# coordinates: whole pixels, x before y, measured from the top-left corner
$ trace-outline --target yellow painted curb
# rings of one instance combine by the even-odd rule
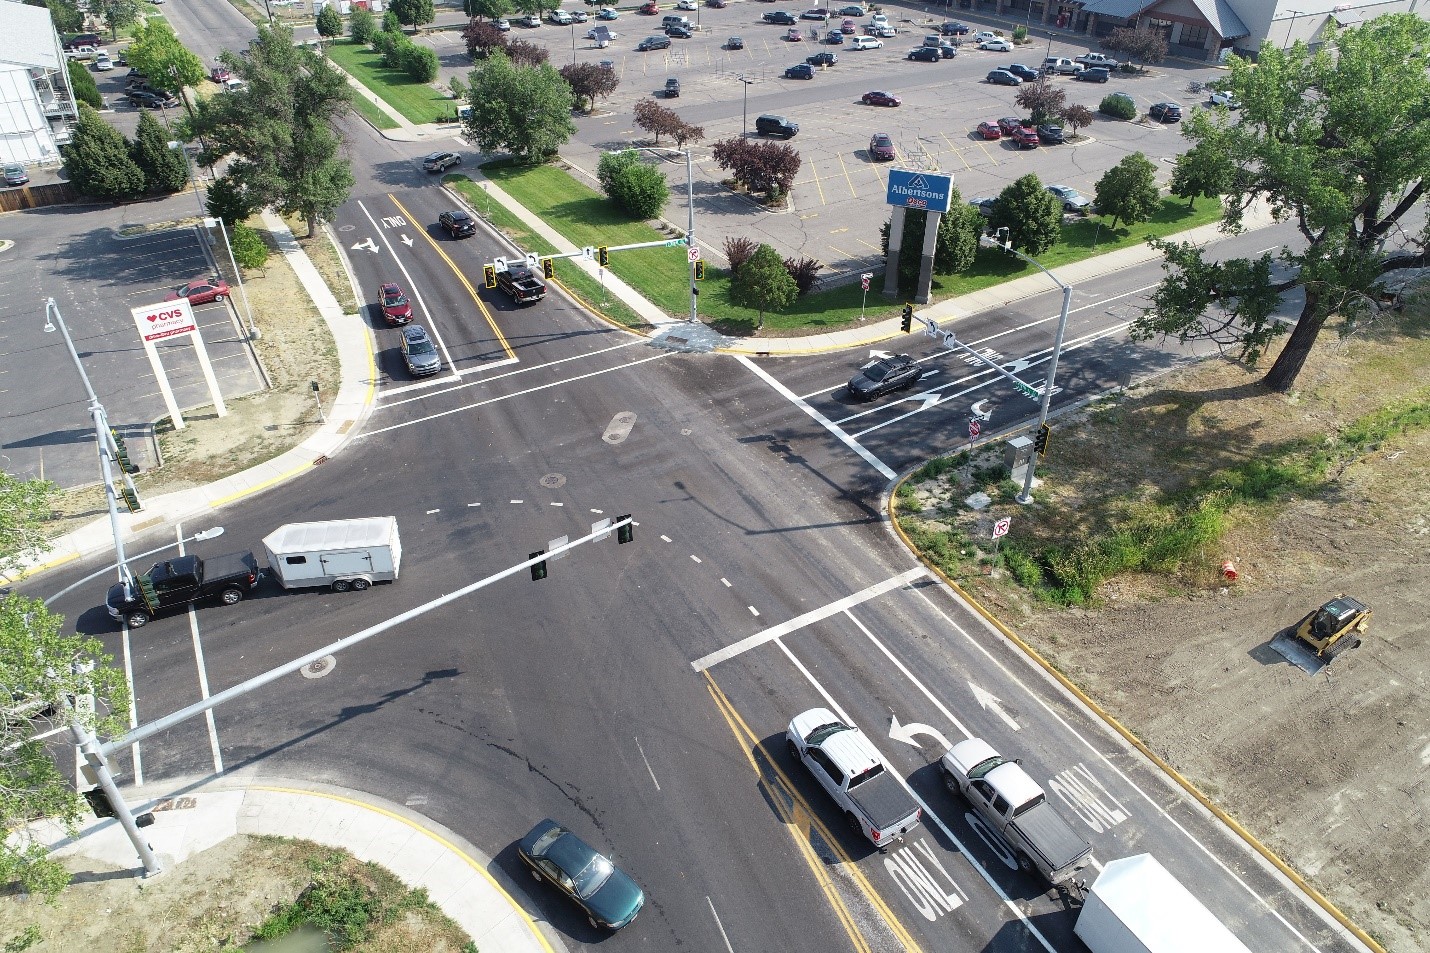
[[[485,869],[463,851],[433,831],[401,815],[362,801],[323,792],[256,785],[247,789],[323,798],[362,808],[398,821],[435,841],[459,857],[488,882],[508,903],[524,922],[548,953],[556,953],[530,917]]]
[[[1232,817],[1213,802],[1192,783],[1058,670],[1040,654],[932,563],[913,545],[899,524],[896,508],[897,492],[908,480],[911,473],[900,478],[889,494],[886,510],[897,535],[911,553],[980,615],[1122,737],[1276,868],[1328,914],[1376,953],[1388,953],[1385,949],[1355,924],[1332,903]]]

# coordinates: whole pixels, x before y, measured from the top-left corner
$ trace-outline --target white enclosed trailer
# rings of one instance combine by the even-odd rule
[[[1112,861],[1106,864],[1087,894],[1073,932],[1095,953],[1251,953],[1245,945],[1149,853]]]
[[[270,569],[283,587],[289,589],[330,585],[336,591],[365,590],[374,582],[398,580],[402,548],[395,517],[374,517],[359,519],[285,524],[263,539]]]

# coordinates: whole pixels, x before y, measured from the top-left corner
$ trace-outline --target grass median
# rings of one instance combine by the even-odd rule
[[[381,55],[364,45],[348,40],[338,40],[327,45],[326,51],[329,58],[363,85],[376,94],[414,124],[432,123],[450,119],[455,112],[457,102],[435,89],[431,84],[414,81],[404,71],[383,67]],[[359,107],[359,112],[367,113]]]
[[[620,245],[663,239],[669,237],[645,222],[634,221],[601,195],[555,164],[522,167],[503,160],[483,165],[483,171],[513,198],[578,246]],[[1055,267],[1216,221],[1220,214],[1220,204],[1205,199],[1191,205],[1180,199],[1166,198],[1149,223],[1112,228],[1094,217],[1065,222],[1062,242],[1039,258],[1046,267]],[[863,304],[865,321],[875,321],[894,316],[899,308],[882,299],[882,275],[877,273],[867,300],[856,283],[802,296],[786,312],[765,314],[764,336],[784,336],[834,330],[859,324]],[[654,248],[612,253],[611,270],[668,313],[679,316],[688,310],[688,265],[680,249]],[[993,250],[983,249],[968,272],[933,277],[933,297],[937,300],[973,292],[1034,272],[1033,267]],[[759,312],[733,302],[729,272],[712,268],[699,296],[703,319],[729,334],[753,335]],[[524,244],[513,236],[524,249],[541,248],[539,240]]]

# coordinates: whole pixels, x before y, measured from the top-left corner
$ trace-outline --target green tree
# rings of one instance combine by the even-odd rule
[[[140,115],[135,138],[131,144],[130,154],[135,164],[143,174],[147,192],[175,193],[183,189],[188,181],[187,158],[181,149],[169,149],[170,136],[168,132],[154,117],[152,111],[144,110]]]
[[[391,0],[390,9],[397,17],[401,23],[407,24],[414,28],[432,22],[435,18],[434,6],[432,0]]]
[[[1335,316],[1352,327],[1376,305],[1372,283],[1386,271],[1427,265],[1425,228],[1401,219],[1424,207],[1430,174],[1430,77],[1424,68],[1430,53],[1430,23],[1413,14],[1388,14],[1345,31],[1327,28],[1322,46],[1313,52],[1300,43],[1285,51],[1263,46],[1256,66],[1231,56],[1226,86],[1243,104],[1235,122],[1219,112],[1195,110],[1182,134],[1196,145],[1207,143],[1226,156],[1232,175],[1222,221],[1226,229],[1239,230],[1244,211],[1259,200],[1297,228],[1301,242],[1279,252],[1290,276],[1276,284],[1269,281],[1269,257],[1205,262],[1200,248],[1163,244],[1169,274],[1153,296],[1153,307],[1132,325],[1135,335],[1216,340],[1236,349],[1253,366],[1269,341],[1284,330],[1276,318],[1283,295],[1298,287],[1305,295],[1289,338],[1262,382],[1272,392],[1291,390],[1322,329]]]
[[[109,28],[112,40],[118,40],[119,31],[135,24],[141,17],[141,9],[139,0],[90,0],[89,11],[103,19]]]
[[[256,230],[239,221],[232,227],[231,244],[236,263],[245,268],[252,269],[263,267],[270,255],[270,249]]]
[[[294,46],[292,30],[282,24],[260,26],[247,58],[221,53],[222,62],[249,87],[244,95],[213,97],[200,103],[192,127],[205,143],[204,165],[231,155],[228,173],[250,198],[260,205],[272,205],[284,213],[301,214],[307,222],[310,236],[316,235],[319,221],[327,218],[346,200],[354,181],[348,161],[339,153],[341,141],[332,123],[350,108],[350,89],[342,75],[312,49]]]
[[[0,577],[14,577],[27,561],[45,550],[48,537],[44,523],[52,517],[54,504],[60,488],[55,484],[44,480],[20,480],[0,470]]]
[[[1115,166],[1104,173],[1095,186],[1095,205],[1099,214],[1113,216],[1112,227],[1116,228],[1120,221],[1125,224],[1135,224],[1149,220],[1159,206],[1159,192],[1155,177],[1156,167],[1139,151],[1126,156]]]
[[[1230,191],[1233,183],[1234,170],[1226,155],[1220,151],[1215,143],[1203,142],[1177,157],[1170,183],[1170,190],[1172,194],[1189,199],[1189,208],[1193,207],[1197,197],[1216,198]]]
[[[767,310],[778,310],[788,307],[798,297],[798,286],[775,249],[766,244],[761,244],[749,260],[744,263],[732,277],[730,293],[732,298],[737,304],[758,309],[759,316],[756,332],[763,329],[764,315]]]
[[[343,30],[342,17],[335,5],[329,4],[320,11],[316,19],[316,29],[320,36],[327,38],[333,38],[341,35]]]
[[[56,30],[61,33],[77,33],[82,31],[84,26],[84,15],[73,0],[23,0],[28,5],[47,8],[51,14],[52,22]]]
[[[221,219],[225,224],[231,227],[255,213],[260,206],[256,200],[250,198],[243,186],[230,177],[226,175],[214,181],[207,191],[206,208],[210,216]]]
[[[127,142],[124,136],[108,124],[89,106],[80,104],[79,117],[70,143],[60,148],[71,183],[82,194],[118,202],[143,194],[145,186],[144,174],[131,159]]]
[[[669,197],[669,184],[658,169],[642,160],[641,154],[633,149],[603,153],[598,165],[598,179],[607,196],[634,217],[642,220],[658,218]]]
[[[151,86],[179,94],[185,86],[195,86],[207,76],[203,62],[193,53],[185,47],[166,22],[160,18],[149,19],[139,32],[136,41],[126,50],[126,57],[131,66],[146,76]]]
[[[365,45],[370,44],[379,31],[376,18],[370,10],[364,7],[352,9],[349,24],[349,35],[354,42]]]
[[[953,189],[950,198],[950,210],[942,216],[935,241],[934,270],[936,274],[947,275],[957,274],[967,270],[975,262],[978,245],[978,238],[983,226],[982,216],[976,209],[962,201],[957,189]],[[921,268],[922,250],[928,213],[918,210],[905,210],[903,235],[900,249],[899,274],[901,286],[912,286],[917,280]],[[890,222],[885,222],[881,227],[881,247],[886,261],[889,251]]]
[[[382,32],[397,34],[403,33],[401,20],[393,9],[389,7],[384,13],[381,21],[382,27]]]
[[[493,51],[483,65],[470,74],[470,102],[473,107],[466,121],[466,134],[485,152],[506,150],[525,162],[538,162],[555,153],[577,130],[571,116],[574,103],[570,87],[548,63],[533,67],[517,67],[503,54]]]
[[[399,58],[401,67],[406,74],[415,81],[428,84],[437,78],[440,64],[437,54],[432,49],[409,42],[402,48]]]
[[[10,834],[0,846],[0,881],[52,899],[71,879],[62,862],[50,858],[47,846],[30,839],[27,823],[42,817],[60,822],[71,836],[77,836],[85,805],[38,736],[55,722],[78,723],[111,736],[125,728],[115,715],[127,711],[127,691],[122,671],[113,667],[99,640],[61,633],[64,618],[48,611],[42,602],[11,593],[0,599],[0,680],[7,708],[0,722],[0,822]],[[71,706],[70,699],[93,696],[98,715],[86,706]],[[0,530],[8,534],[9,512],[0,517]]]
[[[1037,176],[1030,173],[1019,178],[1005,188],[995,200],[989,225],[994,228],[1008,228],[1011,244],[1030,256],[1037,256],[1049,250],[1061,237],[1063,208],[1059,199],[1047,191]]]
[[[97,110],[103,108],[103,100],[93,76],[82,61],[70,59],[66,63],[72,89],[77,100],[88,105]]]
[[[493,20],[506,17],[513,11],[513,3],[509,0],[463,0],[464,12],[470,17],[476,17],[488,20]]]

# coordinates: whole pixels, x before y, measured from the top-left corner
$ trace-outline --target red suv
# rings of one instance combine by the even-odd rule
[[[380,286],[379,295],[379,301],[382,315],[389,325],[396,326],[409,323],[413,317],[412,305],[397,283],[384,283]]]
[[[1040,143],[1039,137],[1037,133],[1034,129],[1021,127],[1015,131],[1011,137],[1012,141],[1021,149],[1037,148]]]

